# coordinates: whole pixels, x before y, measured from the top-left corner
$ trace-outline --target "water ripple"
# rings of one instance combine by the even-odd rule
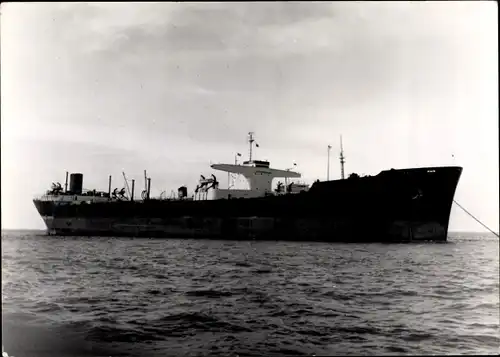
[[[336,244],[281,242],[235,242],[225,241],[58,238],[15,232],[2,232],[2,284],[4,349],[16,357],[33,355],[70,356],[247,356],[393,354],[496,354],[500,343],[499,316],[499,267],[498,240],[473,236],[457,237],[447,244]]]

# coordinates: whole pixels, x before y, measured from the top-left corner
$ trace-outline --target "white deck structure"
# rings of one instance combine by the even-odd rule
[[[248,190],[234,189],[218,189],[214,190],[213,199],[230,198],[251,198],[274,194],[272,187],[272,182],[274,178],[300,178],[302,174],[295,172],[286,170],[274,169],[269,167],[269,162],[263,161],[247,161],[242,164],[244,165],[224,164],[218,164],[210,165],[213,169],[226,172],[243,175],[247,180],[250,188]]]
[[[268,161],[252,160],[252,151],[254,142],[253,133],[249,133],[249,139],[250,149],[249,160],[240,165],[236,164],[215,164],[211,165],[212,169],[225,172],[243,175],[247,180],[249,185],[249,189],[214,189],[211,199],[251,198],[277,194],[272,190],[272,182],[274,178],[300,178],[301,174],[293,171],[270,168],[270,164]],[[309,186],[301,184],[293,184],[289,192],[292,193],[297,193],[297,187],[300,191],[307,190]],[[288,189],[283,186],[283,193]]]

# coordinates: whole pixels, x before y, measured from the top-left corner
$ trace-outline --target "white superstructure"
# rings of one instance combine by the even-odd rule
[[[88,195],[84,195],[76,194],[78,195],[66,194],[58,194],[49,193],[35,198],[42,201],[52,201],[56,202],[60,204],[80,204],[83,202],[87,203],[102,202],[117,201],[118,199],[101,196],[94,195],[90,194]]]
[[[299,178],[301,177],[300,173],[286,170],[274,169],[269,167],[269,162],[265,161],[245,161],[243,165],[223,164],[215,164],[210,166],[216,170],[242,175],[247,179],[249,186],[249,190],[223,189],[215,189],[213,199],[226,198],[251,198],[274,194],[272,187],[272,182],[274,178]]]
[[[214,187],[213,193],[211,199],[251,198],[273,195],[287,192],[290,193],[297,193],[308,190],[309,186],[304,184],[291,183],[285,187],[280,183],[278,189],[273,191],[272,187],[273,179],[278,178],[300,178],[301,174],[293,171],[270,168],[270,164],[268,161],[256,160],[252,160],[252,149],[255,141],[253,137],[253,133],[249,133],[249,140],[250,148],[248,161],[244,161],[242,165],[234,164],[215,164],[211,165],[212,169],[225,172],[242,175],[248,182],[250,188],[246,190],[240,189],[221,189]]]

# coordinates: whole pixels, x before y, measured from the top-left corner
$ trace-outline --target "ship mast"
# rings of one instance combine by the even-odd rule
[[[340,136],[340,154],[341,172],[341,179],[344,179],[344,170],[345,158],[343,153],[342,136],[341,134]]]
[[[332,145],[328,145],[328,149],[327,154],[328,154],[327,165],[327,181],[329,181],[330,165],[330,151],[332,147],[330,146]]]
[[[254,133],[255,132],[249,132],[249,146],[250,144],[249,151],[249,161],[252,161],[252,148],[253,144],[255,141],[253,137]]]
[[[250,154],[248,160],[248,161],[252,161],[252,147],[255,140],[253,137],[253,131],[252,131],[248,133],[248,142],[250,145]],[[255,143],[255,147],[259,147],[259,144]]]

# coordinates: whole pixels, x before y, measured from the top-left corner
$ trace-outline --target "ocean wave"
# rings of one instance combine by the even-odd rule
[[[197,356],[257,356],[361,354],[498,354],[499,330],[498,241],[456,238],[449,244],[385,244],[362,245],[216,241],[210,243],[193,240],[57,239],[23,233],[19,236],[2,235],[2,289],[4,324],[4,345],[9,354],[18,357],[31,356]]]

